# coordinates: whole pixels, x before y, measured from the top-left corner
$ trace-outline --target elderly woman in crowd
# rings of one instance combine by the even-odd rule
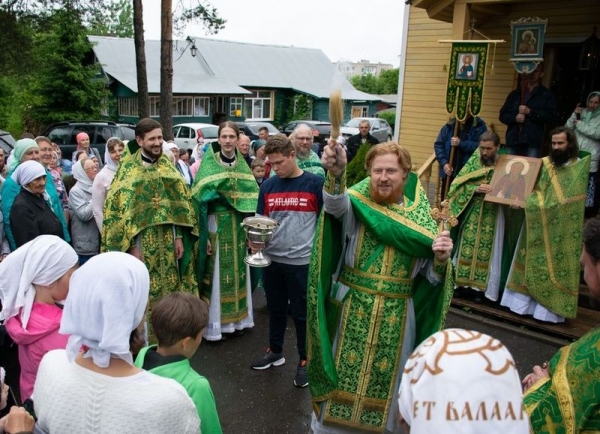
[[[77,254],[62,238],[50,235],[42,235],[22,246],[9,255],[0,265],[0,298],[2,305],[0,320],[4,320],[7,332],[18,346],[19,360],[21,368],[20,387],[22,402],[31,396],[39,365],[44,355],[51,350],[65,348],[67,343],[67,337],[58,333],[63,310],[57,303],[63,303],[69,290],[69,280],[77,264]]]
[[[43,432],[64,434],[95,433],[200,433],[199,422],[195,407],[184,388],[173,380],[160,377],[134,367],[131,351],[138,351],[144,343],[140,337],[149,294],[149,276],[146,266],[132,255],[120,252],[109,252],[95,256],[73,274],[60,328],[62,334],[70,335],[66,350],[51,351],[42,360],[34,389],[37,424]]]
[[[12,232],[10,215],[13,204],[16,198],[21,192],[21,187],[12,176],[9,176],[4,183],[2,189],[2,210],[6,235],[11,249],[14,250],[17,246]],[[32,160],[39,162],[40,156],[39,145],[32,139],[19,139],[11,156],[10,167],[10,173],[14,172],[20,164]],[[69,242],[70,237],[64,212],[50,173],[44,169],[46,176],[46,182],[45,191],[48,204],[61,224],[62,230],[62,238]]]
[[[462,329],[447,329],[434,334],[415,349],[406,364],[401,381],[398,400],[400,425],[405,427],[405,432],[412,434],[452,433],[469,434],[529,434],[529,421],[523,409],[522,391],[514,360],[507,348],[499,341],[483,333]]]
[[[76,162],[72,169],[73,175],[77,182],[69,192],[69,197],[71,212],[71,234],[73,247],[79,256],[79,264],[82,265],[93,256],[99,253],[100,247],[100,234],[93,216],[92,195],[92,185],[97,173],[97,165],[89,157]]]
[[[53,183],[64,211],[68,209],[69,204],[68,197],[64,183],[62,179],[62,169],[60,165],[60,158],[59,154],[55,151],[53,151],[52,158],[48,168],[52,177]]]
[[[49,204],[50,200],[46,192],[47,172],[41,164],[35,161],[27,161],[17,167],[11,176],[12,180],[22,188],[14,200],[10,214],[10,228],[17,248],[41,235],[54,235],[63,238],[63,228],[59,219],[53,211]]]
[[[600,156],[600,91],[595,91],[590,93],[587,99],[587,106],[584,108],[578,104],[571,116],[567,121],[565,126],[574,131],[580,150],[591,153],[591,160],[588,189],[585,206],[585,218],[596,216],[600,207],[600,193],[597,187],[597,175]]]
[[[105,154],[105,165],[96,176],[93,182],[92,189],[92,205],[94,218],[99,231],[102,232],[103,214],[103,209],[107,194],[122,156],[125,146],[123,141],[116,137],[112,137],[107,142]]]

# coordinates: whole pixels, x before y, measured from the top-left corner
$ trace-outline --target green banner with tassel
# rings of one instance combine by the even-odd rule
[[[451,61],[448,73],[447,95],[446,102],[446,109],[449,115],[454,116],[459,120],[464,120],[469,115],[478,116],[482,107],[483,93],[486,66],[488,51],[488,43],[470,43],[466,41],[452,43]]]

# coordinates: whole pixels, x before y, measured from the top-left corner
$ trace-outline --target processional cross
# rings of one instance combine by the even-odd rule
[[[449,201],[445,200],[439,205],[441,209],[435,208],[431,209],[431,214],[433,218],[438,224],[439,232],[446,230],[450,230],[450,228],[455,226],[459,223],[455,216],[450,215],[450,206]]]

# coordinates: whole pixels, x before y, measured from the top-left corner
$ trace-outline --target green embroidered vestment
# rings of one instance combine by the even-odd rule
[[[484,194],[476,194],[476,189],[482,184],[489,184],[494,172],[495,166],[482,166],[480,154],[477,150],[470,158],[459,174],[453,181],[450,187],[447,198],[450,204],[450,213],[459,219],[460,227],[456,241],[456,285],[477,288],[485,291],[489,280],[490,266],[494,249],[494,239],[497,216],[499,205],[484,201]]]
[[[200,237],[197,270],[197,277],[200,284],[200,295],[210,302],[215,267],[219,267],[219,281],[221,308],[221,323],[237,322],[247,316],[246,265],[243,260],[247,252],[246,236],[241,224],[243,218],[256,213],[258,196],[258,186],[252,172],[240,154],[236,150],[236,163],[232,166],[224,166],[219,159],[220,149],[218,144],[214,143],[212,148],[206,152],[192,188],[192,198],[197,212]],[[209,231],[208,226],[208,214],[215,215],[217,232]],[[212,246],[212,255],[206,255],[206,248],[209,238]],[[218,247],[219,261],[215,261]]]
[[[567,318],[576,318],[580,275],[579,259],[581,251],[584,208],[589,173],[590,157],[587,156],[566,166],[555,167],[546,156],[542,159],[543,163],[537,184],[525,203],[526,221],[507,286],[510,290],[530,296],[549,310]]]
[[[540,380],[533,385],[524,395],[524,408],[529,415],[533,432],[537,434],[561,434],[596,433],[600,432],[600,329],[596,328],[572,344],[561,348],[552,359],[549,364],[551,377]]]
[[[193,268],[198,231],[195,227],[195,213],[191,203],[190,192],[183,178],[168,158],[163,154],[155,164],[147,165],[141,160],[141,151],[135,142],[129,144],[129,153],[122,158],[108,193],[104,208],[104,215],[102,237],[102,251],[119,251],[126,252],[136,245],[136,238],[140,236],[141,254],[150,274],[150,299],[154,300],[162,295],[175,291],[197,293],[198,287]],[[174,245],[176,236],[182,236],[184,245],[184,257],[178,261],[175,256]]]
[[[324,421],[370,431],[383,432],[390,410],[396,381],[402,368],[400,364],[409,299],[413,297],[417,328],[416,345],[443,326],[452,295],[453,285],[450,260],[438,270],[450,277],[444,284],[433,286],[422,275],[412,278],[411,274],[417,258],[433,258],[431,246],[438,227],[431,217],[429,204],[415,174],[411,173],[405,189],[404,207],[397,205],[380,206],[370,200],[369,189],[370,177],[349,190],[352,211],[361,223],[353,265],[344,264],[337,279],[350,289],[342,301],[336,299],[337,282],[331,288],[331,278],[342,252],[341,242],[344,238],[340,222],[323,212],[320,217],[310,262],[307,317],[308,331],[308,372],[315,411],[319,414],[322,403],[326,401]],[[338,339],[334,353],[332,343]]]

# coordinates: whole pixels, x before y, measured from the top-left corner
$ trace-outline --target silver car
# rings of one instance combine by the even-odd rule
[[[370,134],[376,138],[381,142],[391,141],[393,136],[393,130],[385,119],[379,118],[372,118],[358,117],[350,120],[340,128],[340,134],[347,139],[354,135],[359,134],[359,125],[361,121],[365,120],[370,123]]]
[[[218,126],[212,124],[202,123],[185,123],[183,124],[178,124],[173,127],[173,133],[174,141],[179,148],[188,149],[192,150],[199,142],[200,140],[204,140],[205,143],[217,140],[218,136]]]

